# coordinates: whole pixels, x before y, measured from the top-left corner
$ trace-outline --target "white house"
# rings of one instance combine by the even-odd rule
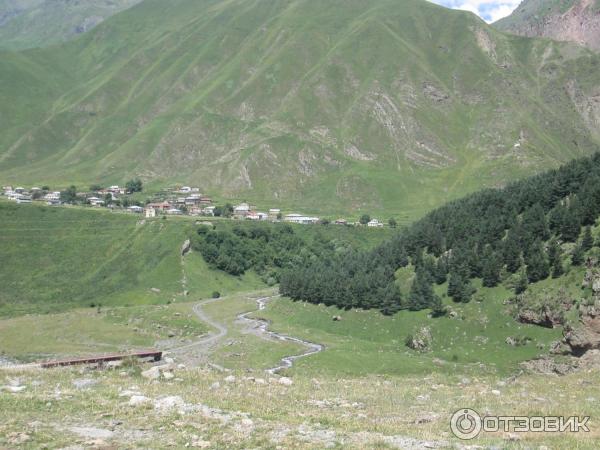
[[[285,222],[301,224],[314,224],[318,223],[320,219],[315,217],[304,216],[300,214],[289,214],[284,217]]]
[[[97,197],[90,197],[87,199],[91,206],[98,207],[103,206],[105,202],[99,198]]]
[[[149,207],[144,210],[145,212],[145,217],[148,218],[155,218],[157,214],[156,213],[156,209]]]
[[[372,219],[367,225],[369,227],[380,228],[384,226],[384,224],[380,222],[376,219]]]
[[[128,211],[133,213],[137,213],[139,214],[143,213],[144,210],[145,209],[139,206],[131,206],[127,208]]]
[[[208,216],[214,216],[215,206],[209,206],[202,209],[202,214]]]
[[[27,195],[21,194],[18,195],[20,196],[16,198],[16,203],[21,204],[25,204],[32,203],[32,197]]]
[[[167,209],[167,214],[170,215],[182,215],[183,213],[182,211],[176,208],[172,208],[168,210]]]
[[[44,201],[45,200],[49,202],[60,201],[60,192],[58,191],[53,191],[55,192],[51,192],[47,193],[44,197]]]

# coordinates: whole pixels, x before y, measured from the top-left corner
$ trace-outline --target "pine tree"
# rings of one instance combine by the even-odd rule
[[[415,311],[421,310],[430,307],[434,302],[434,297],[435,297],[429,275],[423,270],[418,270],[415,278],[411,286],[408,301],[408,306],[410,310]]]
[[[521,246],[518,234],[518,232],[514,229],[509,230],[503,246],[503,256],[508,272],[512,273],[516,273],[522,265],[521,256]]]
[[[515,286],[515,294],[519,295],[520,294],[526,291],[528,287],[528,279],[527,274],[523,271],[522,271],[518,280]]]
[[[536,282],[545,279],[549,276],[549,271],[550,269],[546,253],[540,240],[536,240],[532,245],[526,259],[527,271],[527,275],[530,282]]]
[[[448,261],[446,256],[440,256],[437,261],[436,265],[435,276],[434,276],[436,284],[441,285],[447,281],[448,269]]]
[[[572,264],[574,266],[580,266],[583,264],[584,260],[584,253],[585,253],[582,246],[577,244],[573,251],[571,258]]]
[[[481,263],[482,265],[482,272],[483,286],[488,287],[494,287],[498,285],[500,281],[501,262],[497,255],[489,245],[487,245],[484,250],[484,251]]]
[[[575,208],[569,208],[563,218],[560,228],[560,232],[562,237],[564,241],[569,242],[575,242],[578,238],[580,234],[581,230],[581,225],[580,220],[574,209]]]
[[[594,244],[594,240],[591,232],[591,228],[590,226],[586,226],[584,230],[583,237],[581,242],[581,246],[584,252],[588,251],[592,248]]]
[[[560,258],[556,260],[552,266],[552,278],[556,279],[557,278],[558,278],[564,274],[564,270],[562,262]]]
[[[549,263],[551,267],[554,267],[561,259],[562,250],[557,240],[553,237],[548,244],[548,251],[547,249]]]

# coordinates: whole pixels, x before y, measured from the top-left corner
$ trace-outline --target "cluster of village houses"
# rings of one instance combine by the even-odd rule
[[[185,186],[169,190],[168,198],[161,201],[148,203],[144,206],[135,205],[124,208],[127,212],[143,215],[147,218],[153,218],[163,215],[215,216],[215,208],[211,198],[200,193],[199,188]],[[258,211],[247,203],[242,203],[234,207],[232,218],[239,220],[268,221],[274,222],[279,221],[300,224],[317,224],[322,222],[321,218],[292,213],[283,215],[280,209],[269,209],[268,213]],[[52,206],[57,206],[61,204],[61,191],[47,191],[37,187],[26,189],[22,187],[3,186],[3,192],[5,197],[20,204],[25,204],[40,201]],[[112,203],[106,204],[107,195],[113,201],[117,201],[127,194],[126,189],[118,186],[113,186],[88,193],[77,193],[77,197],[87,204],[93,207],[106,207],[111,209],[116,206]],[[367,225],[368,227],[379,228],[385,225],[377,219],[372,219]],[[335,225],[356,225],[343,219],[335,220]]]

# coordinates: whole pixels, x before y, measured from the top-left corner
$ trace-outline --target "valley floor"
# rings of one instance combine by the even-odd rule
[[[54,353],[92,352],[91,342],[99,348],[119,349],[118,340],[128,337],[134,345],[158,344],[174,361],[161,369],[162,376],[152,380],[141,375],[149,366],[129,362],[119,368],[102,370],[85,368],[0,372],[0,446],[30,448],[186,448],[435,448],[476,446],[503,448],[595,448],[600,433],[594,422],[600,413],[597,390],[600,374],[596,370],[563,376],[527,374],[515,370],[516,360],[531,357],[536,348],[499,348],[496,357],[518,353],[506,366],[489,359],[480,364],[470,363],[468,354],[479,360],[478,352],[489,352],[504,336],[492,331],[490,348],[480,350],[475,344],[460,353],[461,360],[444,359],[443,344],[431,354],[422,355],[409,352],[398,339],[408,331],[410,323],[429,319],[400,314],[394,318],[374,317],[377,313],[353,311],[345,312],[273,298],[264,310],[250,314],[272,320],[269,328],[325,345],[325,351],[296,361],[292,368],[273,375],[267,370],[279,365],[282,357],[304,353],[307,347],[263,333],[260,323],[243,320],[240,316],[257,309],[257,300],[272,295],[272,291],[258,291],[210,301],[182,303],[151,307],[77,311],[47,316],[28,316],[0,321],[1,335],[25,326],[16,322],[31,320],[40,332],[38,351],[41,355],[42,341],[55,344]],[[471,408],[485,415],[564,415],[591,416],[590,432],[574,434],[504,433],[485,434],[472,441],[461,441],[452,436],[448,420],[460,408]],[[79,321],[83,346],[74,349],[76,339],[58,339],[59,330]],[[16,358],[36,348],[35,340],[25,346],[9,336],[8,357]],[[437,327],[455,327],[461,335],[470,326],[468,309],[461,320],[446,318]],[[538,344],[554,336],[537,335]],[[487,303],[472,303],[473,312]],[[93,324],[98,324],[100,334],[95,336]],[[332,321],[334,311],[342,320]],[[367,321],[376,323],[367,329]]]

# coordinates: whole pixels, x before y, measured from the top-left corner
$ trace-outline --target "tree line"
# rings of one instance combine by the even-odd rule
[[[556,169],[513,183],[501,189],[487,189],[440,207],[373,250],[365,252],[351,250],[335,253],[323,258],[306,258],[292,267],[283,268],[279,276],[281,293],[297,300],[335,305],[344,308],[377,308],[388,315],[403,309],[417,310],[431,308],[435,314],[443,314],[444,310],[440,300],[434,293],[433,285],[447,283],[447,295],[458,302],[469,302],[475,292],[472,280],[479,277],[485,287],[493,287],[509,277],[517,293],[525,291],[528,285],[550,277],[559,277],[564,273],[565,264],[578,265],[584,263],[585,253],[595,245],[591,230],[600,212],[600,153],[591,157],[576,160]],[[414,265],[415,275],[409,294],[403,298],[396,283],[395,275],[397,270],[410,264]],[[564,248],[572,248],[566,255]]]

